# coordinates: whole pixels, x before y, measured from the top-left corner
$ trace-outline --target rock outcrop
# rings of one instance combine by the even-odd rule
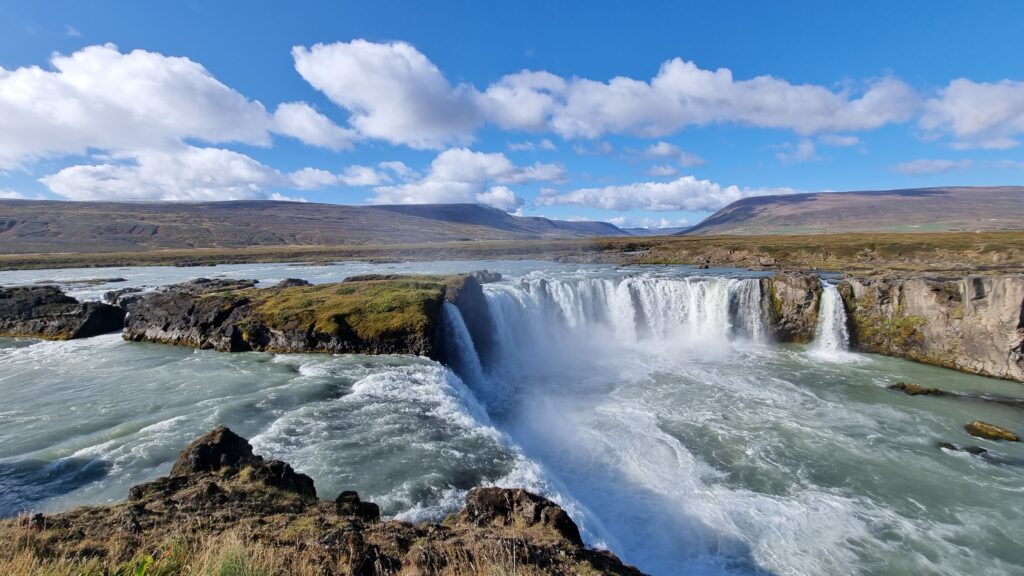
[[[468,492],[465,509],[439,523],[412,524],[398,521],[382,521],[376,504],[361,501],[356,492],[343,491],[334,502],[317,499],[312,480],[284,463],[253,455],[251,444],[226,428],[218,428],[190,444],[177,460],[170,475],[132,488],[128,502],[0,521],[0,537],[19,545],[0,547],[0,566],[17,564],[45,571],[51,566],[61,566],[61,573],[196,573],[198,568],[204,573],[243,573],[307,573],[353,575],[388,574],[474,574],[485,573],[641,575],[609,552],[586,548],[575,523],[556,503],[522,490],[478,488]]]
[[[223,351],[251,351],[389,354],[393,353],[421,355],[441,359],[443,355],[442,304],[446,299],[460,306],[478,302],[484,298],[479,284],[473,276],[429,276],[363,275],[339,283],[311,285],[291,281],[272,288],[256,289],[253,282],[201,280],[170,287],[162,291],[146,294],[131,308],[124,335],[126,340],[159,342]]]
[[[1020,381],[1024,380],[1024,276],[971,276],[963,278],[947,278],[914,276],[904,278],[844,279],[838,286],[847,310],[852,344],[858,350],[895,356],[972,373]]]
[[[87,337],[122,330],[125,313],[121,308],[98,302],[81,302],[64,294],[57,286],[29,286],[21,287],[0,288],[0,336],[22,336],[61,340]]]
[[[1015,442],[1020,442],[1020,437],[1008,429],[1004,427],[981,421],[975,420],[964,426],[965,431],[972,436],[991,440],[995,440]]]
[[[807,273],[783,271],[761,280],[761,289],[763,305],[774,336],[778,341],[805,343],[813,340],[817,324],[819,305],[822,291],[821,280],[817,275]]]

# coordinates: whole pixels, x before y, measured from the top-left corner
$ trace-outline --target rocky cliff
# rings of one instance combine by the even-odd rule
[[[474,276],[420,276],[366,275],[331,284],[309,285],[293,282],[270,288],[256,289],[251,282],[198,280],[144,296],[132,304],[123,337],[128,340],[161,342],[222,351],[248,351],[354,353],[381,354],[398,353],[422,355],[443,359],[442,324],[442,303],[447,300],[463,304],[484,298],[479,283]]]
[[[822,290],[820,278],[816,275],[807,273],[782,271],[761,280],[762,304],[769,322],[770,329],[778,341],[805,343],[814,339]]]
[[[382,520],[377,505],[361,501],[357,493],[345,490],[333,501],[318,500],[312,479],[283,462],[255,456],[249,443],[226,428],[218,428],[191,443],[174,464],[169,475],[132,488],[127,502],[104,506],[81,508],[54,515],[38,514],[0,522],[0,573],[193,574],[305,574],[346,575],[397,574],[597,574],[638,576],[642,574],[610,553],[586,548],[575,523],[556,503],[522,490],[478,488],[468,492],[464,509],[439,523],[414,524]]]
[[[122,330],[125,314],[121,308],[98,302],[81,302],[66,295],[57,286],[28,286],[22,287],[0,288],[0,336],[22,336],[61,340],[65,339],[82,338]]]
[[[972,276],[957,278],[916,276],[903,278],[893,277],[868,279],[846,278],[838,285],[848,314],[852,345],[859,350],[890,355],[973,373],[1024,382],[1024,276]]]

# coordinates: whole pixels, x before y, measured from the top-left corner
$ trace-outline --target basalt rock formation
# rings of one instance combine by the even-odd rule
[[[313,481],[284,463],[253,455],[251,444],[226,428],[218,428],[190,444],[177,460],[169,476],[131,488],[129,501],[111,505],[81,508],[58,514],[26,516],[0,522],[0,539],[9,545],[0,546],[0,566],[32,566],[47,573],[172,574],[213,573],[322,574],[332,575],[513,573],[569,575],[582,574],[641,575],[609,552],[585,548],[575,523],[556,503],[521,490],[478,488],[468,492],[465,509],[439,523],[412,524],[398,521],[382,521],[376,504],[361,501],[355,492],[342,492],[334,502],[317,499]]]
[[[846,278],[838,286],[847,311],[852,344],[858,350],[895,356],[972,373],[1024,382],[1024,276],[972,276],[961,278],[913,276],[866,279]]]
[[[819,306],[822,290],[820,277],[813,274],[785,271],[761,280],[762,296],[763,304],[774,336],[778,341],[806,343],[813,340],[817,324]]]
[[[145,295],[132,307],[123,337],[128,340],[161,342],[222,351],[324,352],[328,353],[413,354],[443,359],[443,328],[442,305],[446,300],[459,305],[478,305],[483,296],[479,282],[472,276],[427,276],[365,275],[350,278],[338,283],[314,285],[291,281],[269,288],[253,288],[255,282],[198,280]]]
[[[0,288],[0,336],[22,336],[61,340],[87,337],[122,330],[125,313],[121,308],[98,302],[81,302],[63,293],[57,286],[43,286]]]

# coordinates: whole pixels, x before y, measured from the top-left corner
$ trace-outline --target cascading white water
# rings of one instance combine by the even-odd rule
[[[814,345],[817,350],[825,352],[838,352],[847,351],[849,344],[849,337],[847,329],[847,317],[841,297],[836,286],[827,283],[823,285]]]

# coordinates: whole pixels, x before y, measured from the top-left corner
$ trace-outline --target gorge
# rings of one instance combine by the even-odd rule
[[[117,334],[63,341],[0,338],[0,387],[14,410],[0,426],[0,475],[10,490],[0,500],[5,516],[27,509],[55,512],[79,504],[121,500],[130,487],[165,473],[183,444],[216,425],[225,424],[250,439],[257,452],[284,460],[314,479],[321,499],[351,488],[380,505],[382,515],[410,521],[437,520],[459,508],[467,491],[481,484],[525,488],[558,502],[578,524],[585,543],[607,548],[649,574],[769,574],[903,571],[957,574],[981,563],[987,572],[1012,574],[1020,547],[1005,544],[1021,511],[1015,493],[1024,460],[1020,444],[974,439],[961,428],[974,419],[1014,428],[1020,407],[980,399],[1021,396],[1019,384],[965,374],[971,372],[1019,380],[1020,279],[821,278],[812,274],[517,262],[438,262],[427,264],[248,265],[205,268],[201,274],[224,281],[259,280],[213,291],[216,298],[229,298],[231,290],[304,294],[346,285],[345,277],[368,283],[394,282],[412,271],[443,279],[483,267],[502,273],[501,281],[470,282],[457,298],[445,299],[450,281],[430,280],[440,296],[423,334],[436,333],[441,345],[408,350],[422,356],[284,353],[276,346],[246,354],[128,341]],[[195,270],[166,268],[5,272],[2,285],[52,280],[80,300],[95,300],[113,288],[178,285],[198,275]],[[965,395],[911,396],[886,388],[904,380]],[[224,323],[193,323],[187,313],[160,319],[161,330],[181,322],[220,334]],[[149,318],[145,294],[128,307],[128,325]],[[74,282],[89,276],[125,277],[126,282],[92,285]],[[315,285],[267,288],[286,278],[304,278]],[[958,354],[980,360],[971,364],[941,360]],[[68,405],[80,423],[62,427]],[[981,445],[986,458],[958,449]],[[920,362],[858,352],[879,352]]]

